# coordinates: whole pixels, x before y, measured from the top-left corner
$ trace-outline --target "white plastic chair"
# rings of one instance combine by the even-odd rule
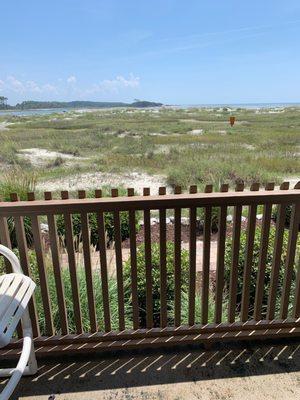
[[[0,369],[0,377],[11,377],[0,395],[0,400],[7,400],[13,392],[22,376],[23,375],[34,375],[37,371],[37,364],[34,349],[31,323],[27,306],[29,301],[33,294],[36,285],[30,278],[24,275],[17,257],[11,250],[0,244],[0,254],[4,255],[9,261],[12,267],[13,273],[7,274],[0,276],[0,348],[4,347],[9,343],[20,320],[21,321],[23,336],[23,345],[21,355],[16,368],[8,368]]]

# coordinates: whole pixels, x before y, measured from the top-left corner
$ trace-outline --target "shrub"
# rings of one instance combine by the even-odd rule
[[[36,182],[36,177],[34,173],[27,172],[23,171],[20,167],[11,168],[7,173],[5,173],[0,183],[0,197],[5,201],[10,201],[10,193],[17,193],[21,201],[22,200],[27,200],[27,192],[32,192],[35,190]],[[31,246],[33,242],[33,239],[31,227],[31,221],[29,217],[23,217],[25,234],[28,246]],[[8,219],[8,227],[10,235],[11,243],[13,248],[17,247],[16,233],[14,220],[11,216]]]
[[[91,244],[98,249],[99,238],[98,231],[97,221],[97,217],[95,213],[88,214],[89,219],[89,223],[90,235]],[[105,230],[107,235],[108,244],[115,240],[114,228],[113,213],[109,212],[105,212],[104,215]],[[74,237],[76,246],[80,243],[82,239],[81,233],[82,231],[80,214],[73,214],[72,216]],[[126,240],[129,236],[129,217],[128,212],[120,212],[120,220],[121,240]],[[57,231],[60,238],[64,241],[65,235],[65,225],[63,215],[57,215]],[[111,190],[111,186],[102,186],[102,197],[110,197]],[[138,222],[140,218],[140,212],[137,211],[135,214],[136,218],[136,228],[138,231],[139,227]],[[118,188],[120,196],[125,196],[127,192],[124,188]],[[94,197],[94,191],[91,190],[87,192],[87,198],[91,198]]]
[[[287,205],[286,207],[285,216],[285,226],[288,227],[290,226],[292,211],[292,207],[291,205]],[[277,220],[278,216],[278,208],[276,207],[272,213],[272,218],[275,222]],[[300,232],[300,223],[298,229]]]
[[[9,141],[6,142],[1,144],[0,155],[0,161],[3,163],[9,164],[13,165],[16,164],[17,157],[17,151],[16,147],[13,142]]]
[[[80,266],[77,269],[77,273],[79,292],[79,296],[81,308],[83,331],[88,333],[90,330],[90,324],[88,303],[85,273],[84,267]],[[72,293],[72,289],[70,276],[68,268],[62,268],[62,279],[64,284],[66,308],[67,312],[69,329],[70,333],[76,333],[76,329],[73,298]],[[61,329],[58,304],[57,299],[53,269],[48,265],[47,270],[47,274],[49,290],[49,294],[51,303],[54,326],[57,333],[60,333]],[[102,294],[101,281],[99,271],[93,271],[93,276],[95,303],[97,323],[99,324],[99,330],[104,331],[103,301]],[[115,278],[109,278],[108,282],[111,320],[112,329],[118,329],[118,306],[117,287]],[[36,295],[37,307],[41,332],[45,334],[45,319],[40,288],[39,286]],[[34,257],[31,264],[34,270],[37,271],[35,258]],[[126,320],[126,327],[131,327],[130,321]],[[35,277],[35,281],[39,282],[38,277]]]
[[[98,249],[99,238],[98,231],[97,221],[97,217],[95,213],[89,215],[89,224],[91,244]],[[114,214],[106,212],[108,213],[104,213],[104,219],[106,234],[107,232],[108,243],[113,242],[115,237],[113,215]],[[74,237],[76,243],[80,243],[82,239],[81,234],[82,230],[80,214],[73,214],[72,216]],[[121,239],[124,240],[129,237],[129,218],[127,212],[120,212],[120,217]],[[65,234],[65,226],[64,219],[63,215],[58,215],[57,220],[57,231],[59,236],[64,240]],[[136,221],[138,220],[136,216]]]
[[[257,228],[255,235],[253,258],[251,272],[250,289],[249,316],[251,316],[253,312],[255,296],[257,278],[260,247],[261,228]],[[266,307],[268,299],[271,277],[274,243],[276,229],[271,226],[268,247],[264,283],[263,306],[262,315],[266,316]],[[247,235],[245,229],[241,233],[240,250],[238,264],[238,277],[237,300],[237,312],[240,311],[241,306],[243,283],[243,276],[247,243]],[[285,230],[284,235],[282,252],[280,264],[278,285],[277,292],[277,300],[281,295],[283,286],[284,272],[284,265],[287,253],[288,232]],[[225,290],[229,290],[232,251],[232,239],[226,240],[225,257]],[[294,283],[295,277],[295,269],[294,267],[292,280]]]
[[[217,207],[212,207],[211,220],[211,231],[214,233],[218,231],[219,215],[219,208]],[[201,232],[203,229],[203,227],[205,219],[205,209],[203,208],[197,208],[197,222],[198,228]]]
[[[27,200],[27,193],[35,191],[36,183],[37,179],[35,174],[30,172],[25,171],[19,167],[15,167],[8,170],[2,177],[0,184],[0,195],[3,201],[10,201],[10,193],[18,193],[20,200]]]
[[[31,220],[28,216],[23,218],[23,223],[25,234],[27,245],[27,246],[31,247],[33,243],[33,238]],[[8,217],[7,220],[10,237],[12,248],[17,248],[18,246],[16,235],[15,224],[13,217]]]
[[[47,168],[59,167],[60,166],[65,162],[64,158],[60,157],[62,156],[58,156],[53,160],[51,161],[47,164]]]
[[[159,326],[160,322],[160,246],[156,243],[152,243],[152,253],[151,251],[152,261],[151,267],[152,275],[152,285],[153,307],[154,326]],[[137,249],[137,265],[138,287],[138,297],[139,307],[140,327],[146,327],[146,281],[145,256],[145,249],[143,244]],[[167,280],[167,299],[168,321],[171,325],[174,321],[174,244],[170,242],[167,242],[166,260]],[[182,270],[181,279],[181,289],[183,294],[188,292],[188,287],[189,255],[188,251],[183,249],[181,252],[181,266]],[[131,304],[131,264],[129,259],[128,261],[124,263],[124,279],[125,301]]]
[[[39,277],[35,251],[29,251],[28,255],[31,274],[37,286],[35,293],[38,319],[41,335],[46,335],[46,324]],[[52,265],[49,258],[45,257],[45,264],[51,308],[51,312],[53,317],[53,322],[56,334],[61,334],[61,328],[55,281]],[[81,305],[83,332],[90,332],[90,324],[88,306],[85,272],[84,267],[78,266],[77,271],[80,305]],[[65,293],[65,300],[69,330],[70,333],[76,333],[76,329],[70,276],[68,268],[62,268],[61,272]],[[94,290],[97,322],[99,325],[99,330],[104,331],[103,303],[100,274],[98,270],[93,270],[93,276]],[[110,312],[112,329],[118,329],[118,309],[117,286],[115,278],[109,278],[108,283],[109,290]],[[0,259],[0,274],[5,273],[4,262],[2,256]],[[132,327],[132,323],[130,319],[126,318],[125,323],[128,328]],[[130,306],[125,303],[125,311]],[[17,249],[14,253],[19,257]],[[129,315],[128,311],[126,314]]]

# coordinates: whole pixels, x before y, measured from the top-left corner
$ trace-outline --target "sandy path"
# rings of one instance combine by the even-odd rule
[[[96,172],[97,173],[85,173],[71,176],[64,178],[46,181],[38,183],[37,189],[43,191],[66,190],[75,190],[82,189],[84,190],[100,188],[107,185],[113,187],[118,187],[122,186],[126,188],[134,188],[140,195],[142,192],[144,187],[149,187],[152,194],[157,194],[159,186],[166,186],[166,178],[161,175],[150,175],[145,173],[135,172],[130,172],[121,174]]]
[[[11,124],[5,121],[4,122],[0,122],[0,131],[4,131],[8,130],[7,126]]]
[[[19,150],[19,156],[24,158],[29,161],[34,166],[38,167],[43,166],[50,162],[56,160],[54,159],[60,158],[64,161],[72,162],[77,161],[86,160],[87,158],[80,157],[74,156],[70,154],[62,153],[63,152],[50,151],[46,149],[38,148],[30,148],[26,149]]]

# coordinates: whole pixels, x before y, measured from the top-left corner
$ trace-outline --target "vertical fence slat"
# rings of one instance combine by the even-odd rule
[[[258,265],[258,269],[256,285],[255,297],[254,310],[254,320],[259,321],[262,317],[262,306],[264,290],[264,284],[266,264],[267,259],[269,238],[271,218],[272,212],[272,204],[265,204],[264,206],[262,224],[261,230],[260,249]],[[266,186],[266,190],[274,190],[274,183],[268,183]]]
[[[238,273],[239,254],[240,246],[241,221],[242,213],[242,205],[238,205],[234,207],[233,223],[232,244],[232,251],[231,268],[230,275],[229,298],[228,322],[233,323],[235,320],[236,305],[237,295]],[[237,184],[235,190],[239,192],[244,190],[244,183],[239,183],[241,184]]]
[[[276,223],[276,230],[273,256],[272,265],[271,279],[268,303],[267,319],[270,320],[274,319],[275,312],[276,298],[279,277],[282,248],[284,231],[285,215],[286,205],[282,204],[278,206],[277,220]]]
[[[95,301],[93,280],[93,276],[91,258],[90,245],[91,247],[90,240],[90,232],[89,228],[88,213],[82,212],[80,216],[81,217],[82,237],[83,248],[84,264],[85,273],[87,289],[88,309],[89,310],[90,328],[92,333],[97,331],[97,321],[96,316]],[[83,190],[79,190],[78,195],[79,199],[83,199],[86,198],[86,192]]]
[[[38,217],[34,215],[30,217],[31,221],[33,238],[37,264],[41,291],[43,307],[45,315],[45,324],[46,334],[51,337],[54,333],[54,330],[52,312],[49,291],[45,264],[44,255],[41,238],[40,223]],[[28,201],[35,201],[34,193],[28,193]]]
[[[65,235],[68,258],[69,269],[71,281],[71,287],[73,300],[74,316],[75,320],[76,332],[79,334],[83,332],[82,321],[82,317],[80,304],[79,291],[78,281],[76,268],[75,251],[74,246],[73,229],[72,218],[71,214],[66,212],[64,213],[65,231]],[[66,191],[62,191],[61,194],[62,199],[65,200],[69,198],[69,193]]]
[[[300,256],[298,259],[297,270],[296,283],[294,300],[293,309],[293,314],[292,312],[293,318],[299,318],[300,316]]]
[[[24,225],[23,217],[16,216],[14,217],[16,236],[18,246],[20,261],[23,271],[26,275],[32,278],[29,264],[28,255],[28,251]],[[29,303],[29,311],[32,324],[33,334],[34,338],[40,336],[40,331],[38,321],[37,307],[36,304],[35,295],[34,293]],[[19,201],[18,195],[15,192],[10,195],[12,201]]]
[[[138,297],[137,274],[137,261],[136,238],[136,214],[134,210],[129,210],[129,228],[130,250],[131,272],[131,286],[132,296],[133,318],[133,329],[139,329],[139,308]],[[130,197],[134,196],[134,189],[130,187],[127,191],[128,196]]]
[[[189,234],[189,317],[188,322],[190,326],[195,325],[195,301],[196,279],[196,220],[197,214],[196,216],[197,208],[192,206],[189,211],[189,221],[190,225]],[[197,186],[190,186],[190,194],[197,193]]]
[[[225,248],[226,232],[226,228],[227,206],[225,205],[220,207],[219,217],[218,236],[217,259],[216,282],[216,288],[215,311],[215,323],[221,323],[222,317],[222,302],[224,283],[224,258]],[[228,185],[222,185],[220,192],[228,192]]]
[[[270,320],[274,319],[276,302],[276,298],[279,278],[281,257],[282,251],[284,233],[284,229],[286,214],[286,204],[279,204],[278,207],[277,212],[276,229],[273,255],[271,277],[270,288],[268,302],[267,315],[267,319]],[[280,187],[281,190],[288,190],[289,186],[289,182],[284,182]]]
[[[119,211],[113,211],[114,233],[115,252],[116,258],[116,274],[117,278],[118,298],[118,307],[119,327],[120,332],[125,329],[125,323],[124,300],[123,274],[122,250],[121,245],[121,234],[120,219],[120,215]],[[112,197],[118,197],[118,189],[112,189],[111,192]]]
[[[159,236],[160,240],[160,326],[163,328],[167,326],[167,281],[166,258],[166,209],[159,209],[159,216],[160,232]],[[159,195],[166,195],[166,187],[159,187]]]
[[[247,228],[247,239],[244,269],[243,280],[242,300],[241,309],[241,319],[243,322],[248,320],[249,311],[250,293],[250,284],[252,264],[254,247],[255,231],[256,227],[256,223],[257,205],[253,204],[249,206]],[[251,191],[259,191],[259,184],[253,183],[250,188]]]
[[[174,262],[175,284],[175,296],[174,301],[175,309],[174,322],[175,326],[180,326],[181,322],[181,208],[178,207],[174,209]],[[181,187],[175,187],[174,194],[181,194]]]
[[[145,257],[146,279],[146,328],[153,328],[153,308],[152,285],[152,266],[151,243],[151,228],[150,213],[150,209],[144,209],[144,231],[145,253]],[[143,193],[144,196],[150,196],[150,188],[144,188]]]
[[[299,255],[298,260],[296,282],[295,295],[294,299],[293,312],[293,316],[294,318],[298,318],[300,315],[300,257]],[[295,185],[294,189],[300,189],[300,181]]]
[[[208,321],[208,313],[209,291],[209,285],[210,263],[210,257],[211,235],[211,230],[212,208],[210,205],[205,208],[205,213],[203,235],[203,242],[202,275],[202,285],[201,308],[201,323],[205,325]],[[207,193],[211,193],[213,189],[212,185],[206,185],[204,192]]]
[[[47,215],[51,253],[56,290],[57,296],[61,329],[62,334],[65,335],[69,333],[67,315],[64,288],[61,272],[61,266],[60,261],[58,240],[57,233],[57,229],[55,217],[52,213]],[[51,192],[45,192],[44,194],[45,200],[51,200],[52,196]]]
[[[34,215],[30,216],[34,247],[40,282],[42,298],[43,307],[45,315],[45,323],[46,335],[50,336],[54,335],[54,330],[52,312],[49,291],[48,282],[46,272],[46,268],[42,243],[40,224],[38,217],[39,216]],[[35,201],[34,193],[28,193],[28,201]]]
[[[106,251],[106,240],[105,229],[104,212],[100,211],[96,213],[97,221],[97,225],[99,241],[99,249],[100,265],[101,283],[103,304],[104,326],[106,332],[111,331],[111,325],[110,308],[109,297],[108,274],[107,262]],[[101,190],[95,190],[95,197],[98,198],[102,197],[102,193]]]
[[[287,318],[291,286],[293,269],[295,258],[297,239],[299,229],[300,219],[300,203],[293,205],[292,210],[289,233],[287,253],[285,264],[285,271],[283,289],[281,300],[280,316],[281,320]]]

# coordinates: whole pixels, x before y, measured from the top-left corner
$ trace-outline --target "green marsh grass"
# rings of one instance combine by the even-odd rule
[[[5,131],[0,132],[1,147],[0,152],[0,162],[4,166],[21,162],[24,170],[35,169],[40,181],[89,171],[108,172],[126,172],[134,170],[166,176],[168,184],[186,187],[192,184],[203,185],[210,182],[218,185],[221,181],[233,186],[242,179],[248,186],[254,181],[259,181],[263,184],[271,180],[278,183],[287,178],[300,176],[300,108],[289,107],[278,113],[270,113],[268,109],[259,111],[244,109],[235,110],[236,124],[231,129],[227,119],[234,113],[221,109],[162,109],[158,111],[142,110],[111,109],[79,113],[72,111],[63,114],[23,117],[1,116],[0,120],[12,122]],[[87,158],[74,160],[74,164],[53,162],[40,168],[34,168],[17,157],[18,150],[32,147],[52,150]],[[192,129],[203,129],[203,134],[191,134]]]

